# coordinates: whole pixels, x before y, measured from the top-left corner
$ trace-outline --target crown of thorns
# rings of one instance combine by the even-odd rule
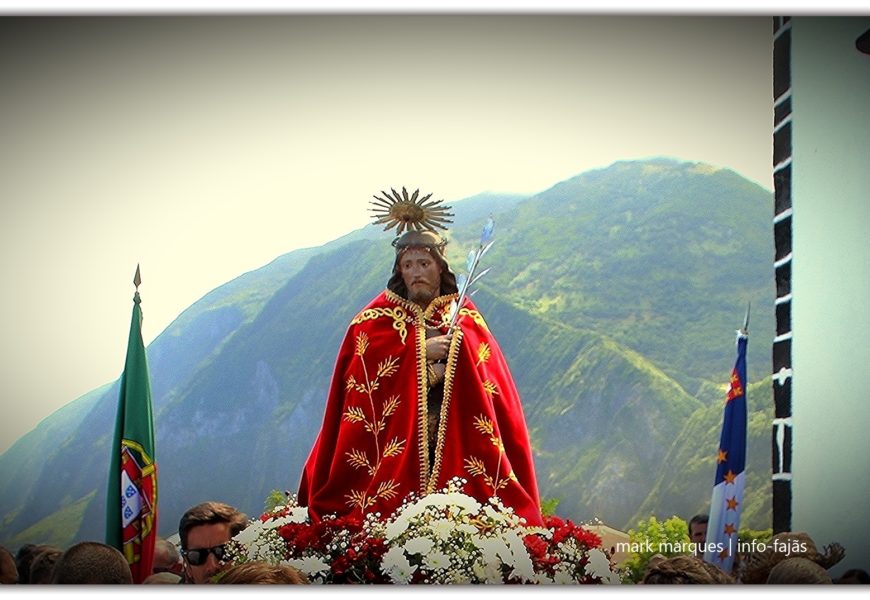
[[[391,187],[392,194],[382,191],[383,197],[373,195],[374,200],[369,202],[374,206],[368,210],[376,214],[373,223],[377,225],[386,224],[384,231],[397,227],[396,236],[400,235],[404,232],[414,230],[418,231],[427,230],[435,232],[437,228],[447,231],[447,224],[452,223],[453,214],[449,212],[450,206],[441,206],[442,200],[430,200],[432,193],[419,198],[419,189],[409,196],[406,188],[402,187],[401,194]]]

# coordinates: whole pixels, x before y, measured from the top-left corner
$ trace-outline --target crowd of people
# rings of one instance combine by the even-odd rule
[[[179,548],[167,539],[159,538],[155,545],[152,573],[142,584],[309,584],[305,574],[290,566],[256,561],[235,564],[228,560],[228,542],[247,526],[248,518],[244,513],[225,503],[209,501],[196,505],[184,513],[178,526]],[[870,584],[870,575],[862,569],[850,569],[835,579],[827,571],[844,557],[843,549],[835,543],[821,551],[805,532],[788,532],[775,535],[763,550],[744,557],[735,573],[726,573],[696,555],[668,556],[657,555],[649,560],[641,584]],[[15,554],[0,546],[0,584],[133,584],[131,570],[124,555],[114,547],[95,541],[83,541],[64,549],[49,545],[24,544]],[[774,542],[795,550],[788,553],[776,552]],[[690,530],[700,521],[694,520]]]
[[[152,574],[145,578],[142,584],[309,584],[305,575],[292,567],[285,565],[274,565],[259,561],[231,564],[227,559],[227,545],[231,538],[244,529],[248,522],[247,516],[233,507],[221,502],[203,502],[186,511],[179,523],[180,548],[165,538],[158,538],[155,544]],[[64,549],[51,545],[27,544],[21,547],[14,556],[9,550],[0,546],[0,584],[134,584],[130,566],[120,550],[101,542],[83,541]]]
[[[849,569],[836,579],[827,572],[844,558],[846,552],[839,544],[833,543],[820,552],[811,537],[803,532],[783,532],[775,535],[752,552],[737,555],[732,572],[727,573],[718,567],[704,560],[703,552],[686,555],[667,557],[661,554],[654,555],[648,562],[641,583],[646,584],[858,584],[870,583],[870,575],[864,569]],[[692,517],[688,523],[688,532],[691,542],[701,545],[707,537],[708,514],[699,514]]]

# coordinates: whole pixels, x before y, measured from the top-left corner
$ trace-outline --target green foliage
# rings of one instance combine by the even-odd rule
[[[773,529],[771,528],[760,530],[755,530],[747,528],[740,528],[738,532],[738,544],[743,545],[745,544],[750,545],[753,541],[766,543],[771,541],[773,534]]]
[[[652,556],[659,554],[669,557],[685,554],[683,550],[690,543],[687,522],[675,515],[661,523],[654,515],[648,519],[639,521],[636,528],[628,530],[632,550],[631,557],[625,562],[624,567],[628,579],[636,583],[642,579],[647,564]]]
[[[561,501],[561,498],[553,497],[548,498],[541,498],[541,512],[543,516],[551,516],[556,514],[556,510],[558,506]]]
[[[286,504],[287,500],[285,493],[277,489],[272,489],[264,501],[264,512],[269,512],[278,507]]]

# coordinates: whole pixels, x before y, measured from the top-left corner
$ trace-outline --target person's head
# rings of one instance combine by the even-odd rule
[[[690,540],[692,543],[703,544],[706,540],[708,523],[709,519],[708,514],[697,514],[691,518],[688,524],[688,529]]]
[[[870,584],[870,575],[864,569],[848,569],[837,579],[832,582],[836,584]]]
[[[456,278],[444,257],[444,250],[446,243],[439,235],[431,231],[419,231],[413,230],[404,234],[393,242],[396,249],[396,257],[391,277],[387,285],[388,289],[400,296],[425,307],[437,296],[458,292]]]
[[[206,502],[195,506],[184,513],[179,524],[179,532],[186,579],[195,584],[209,583],[211,578],[225,566],[224,560],[227,542],[247,526],[247,516],[230,505],[218,502]]]
[[[308,584],[309,582],[305,575],[290,565],[275,565],[260,561],[252,561],[231,566],[218,577],[216,583],[223,584]]]
[[[16,555],[16,563],[18,574],[18,583],[23,584],[28,584],[30,568],[31,564],[37,555],[44,550],[53,547],[46,545],[38,544],[26,544],[20,547]]]
[[[763,584],[767,582],[770,573],[776,565],[786,559],[798,557],[805,558],[828,570],[841,560],[845,554],[845,549],[836,542],[824,547],[824,552],[819,551],[813,539],[805,532],[781,532],[774,535],[771,540],[765,543],[763,547],[748,554],[745,558],[745,566],[741,581],[746,584]]]
[[[18,583],[19,579],[18,571],[15,560],[11,553],[4,547],[0,545],[0,584],[14,584]]]
[[[154,557],[152,571],[154,573],[168,572],[180,575],[183,570],[183,565],[180,554],[176,546],[167,540],[162,538],[158,538],[155,543]]]
[[[793,557],[784,559],[775,565],[771,570],[767,579],[767,584],[829,584],[833,583],[832,579],[824,568],[811,560],[803,557]]]
[[[717,567],[694,556],[675,556],[659,561],[647,569],[642,580],[642,584],[735,584],[735,579]]]
[[[181,580],[181,576],[177,574],[166,571],[153,573],[144,579],[142,583],[150,585],[161,584],[178,584]]]
[[[76,544],[67,549],[61,556],[55,566],[52,583],[57,584],[132,584],[133,580],[130,567],[124,555],[114,547],[98,542],[85,541]]]
[[[60,548],[53,547],[49,547],[36,555],[30,566],[29,577],[29,583],[34,584],[51,584],[53,579],[54,570],[56,565],[63,553]]]

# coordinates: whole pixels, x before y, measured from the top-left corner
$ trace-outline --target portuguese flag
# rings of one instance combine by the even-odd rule
[[[140,305],[141,301],[138,290],[135,293],[125,366],[120,383],[120,391],[114,435],[111,452],[107,502],[106,543],[117,548],[125,555],[132,571],[134,583],[140,583],[152,572],[154,549],[157,533],[157,465],[155,459],[150,385],[145,350],[141,332],[142,314]],[[140,280],[138,265],[134,282],[138,289]]]

